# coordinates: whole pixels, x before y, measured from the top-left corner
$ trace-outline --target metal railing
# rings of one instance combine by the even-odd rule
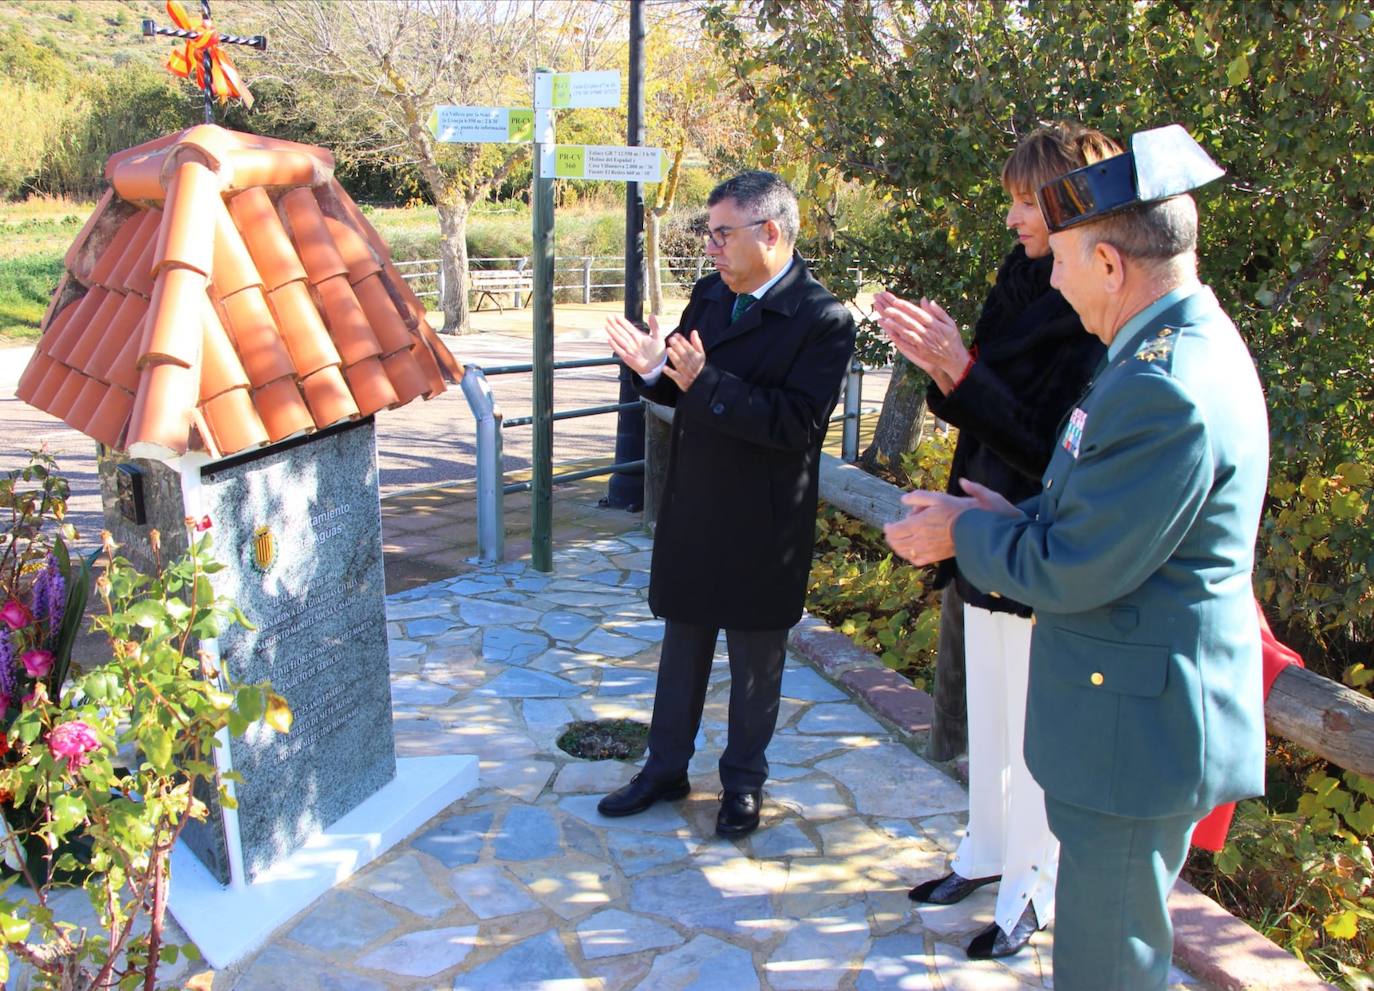
[[[591,303],[598,291],[623,290],[625,270],[623,256],[555,256],[555,301]],[[404,278],[418,297],[442,297],[446,286],[446,278],[439,258],[395,262]],[[676,280],[686,289],[706,272],[707,260],[704,255],[692,256],[667,256],[660,259],[661,273],[665,281]],[[529,256],[470,257],[469,271],[510,271],[522,274],[531,270]],[[521,308],[527,290],[512,289],[513,306]],[[606,273],[618,273],[618,278],[608,280]],[[469,286],[469,293],[483,290]]]
[[[534,416],[505,418],[497,407],[488,380],[490,376],[531,373],[534,367],[532,362],[484,368],[467,364],[461,385],[477,424],[476,461],[479,559],[483,563],[500,562],[504,556],[504,495],[532,490],[533,481],[505,482],[503,450],[503,430],[534,425]],[[553,486],[589,478],[643,469],[646,462],[642,459],[550,475]],[[612,413],[641,407],[642,402],[604,404],[554,412],[550,418],[555,421]],[[618,358],[608,357],[559,361],[552,364],[553,371],[566,369],[619,366]]]

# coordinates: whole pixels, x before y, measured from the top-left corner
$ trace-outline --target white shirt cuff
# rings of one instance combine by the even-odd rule
[[[655,385],[661,376],[667,362],[666,351],[657,366],[646,373],[640,376],[646,386],[651,386]]]

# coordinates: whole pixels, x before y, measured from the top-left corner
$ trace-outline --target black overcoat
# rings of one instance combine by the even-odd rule
[[[975,327],[972,343],[978,357],[966,376],[947,397],[932,382],[927,391],[928,406],[935,415],[959,428],[959,437],[952,460],[948,491],[963,496],[958,480],[963,477],[985,485],[1015,504],[1041,492],[1040,478],[1054,451],[1061,422],[1080,395],[1106,352],[1103,343],[1088,333],[1064,297],[1049,285],[1053,257],[1029,259],[1019,244],[1005,259]],[[1030,608],[1009,598],[989,596],[966,580],[951,557],[938,565],[935,584],[940,587],[953,578],[964,602],[986,610],[1030,616]]]
[[[651,386],[634,377],[641,395],[675,409],[664,499],[659,510],[652,557],[649,603],[656,616],[706,626],[746,630],[786,629],[800,619],[815,537],[819,453],[854,347],[855,325],[847,309],[811,276],[803,260],[794,253],[791,269],[734,324],[729,320],[735,297],[716,273],[697,281],[676,332],[699,331],[707,363],[685,394],[664,374]]]

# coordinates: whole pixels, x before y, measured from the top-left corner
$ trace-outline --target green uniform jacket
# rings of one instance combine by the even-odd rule
[[[1203,288],[1167,308],[1132,337],[1095,379],[1069,419],[1043,479],[1041,495],[1024,503],[1021,520],[979,511],[963,513],[954,528],[959,568],[976,587],[1030,604],[1035,611],[1024,748],[1027,765],[1046,793],[1062,801],[1109,814],[1147,818],[1194,812],[1263,792],[1264,731],[1259,634],[1251,584],[1254,545],[1267,479],[1268,431],[1262,392],[1248,350],[1209,290]]]

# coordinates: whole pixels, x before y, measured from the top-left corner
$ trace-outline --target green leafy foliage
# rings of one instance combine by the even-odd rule
[[[22,899],[0,881],[0,968],[7,975],[12,955],[34,967],[41,986],[89,989],[153,985],[159,963],[177,957],[183,948],[162,945],[170,853],[186,823],[208,815],[200,794],[213,793],[230,808],[229,775],[219,776],[213,759],[219,732],[240,734],[260,718],[275,732],[290,730],[290,711],[268,684],[238,685],[198,643],[243,616],[229,599],[215,595],[206,575],[217,569],[207,536],[193,542],[182,557],[143,575],[125,560],[107,534],[103,546],[103,570],[94,583],[100,602],[93,625],[109,639],[111,658],[101,666],[66,678],[34,679],[31,694],[10,706],[10,717],[0,735],[0,856],[33,893]],[[67,484],[42,455],[0,487],[1,502],[41,505],[60,518]],[[51,886],[59,882],[83,883],[100,923],[99,932],[80,930],[57,918],[49,903]],[[27,513],[18,513],[0,538],[0,551],[14,561],[43,561],[51,551]],[[66,558],[70,576],[67,616],[81,617],[81,606],[69,594],[88,562]],[[37,490],[16,483],[37,481]]]
[[[838,288],[840,271],[853,264],[900,294],[938,297],[962,325],[970,326],[1001,257],[1009,247],[999,169],[1019,138],[1042,120],[1076,118],[1118,136],[1171,122],[1183,123],[1228,171],[1227,178],[1199,192],[1201,272],[1249,343],[1268,393],[1274,482],[1298,485],[1310,477],[1332,479],[1341,465],[1374,463],[1374,325],[1367,302],[1374,271],[1374,228],[1368,219],[1374,179],[1374,83],[1370,16],[1359,4],[1258,0],[1252,3],[1064,2],[1012,4],[940,0],[861,4],[833,0],[713,5],[706,26],[755,116],[753,157],[801,185],[820,268]],[[1276,617],[1279,633],[1319,667],[1327,656],[1334,674],[1374,643],[1374,529],[1352,503],[1318,503],[1342,537],[1299,547],[1292,538],[1308,520],[1267,525],[1258,550],[1260,575],[1286,611]],[[835,191],[847,185],[861,189],[866,208],[853,218],[834,211]]]
[[[805,607],[858,644],[876,653],[886,666],[907,676],[916,687],[925,689],[932,683],[938,639],[940,598],[938,590],[928,587],[928,573],[894,557],[879,530],[824,504],[818,516],[816,544]],[[900,476],[900,484],[916,487],[944,489],[954,443],[952,437],[936,433],[905,458],[893,474]]]

